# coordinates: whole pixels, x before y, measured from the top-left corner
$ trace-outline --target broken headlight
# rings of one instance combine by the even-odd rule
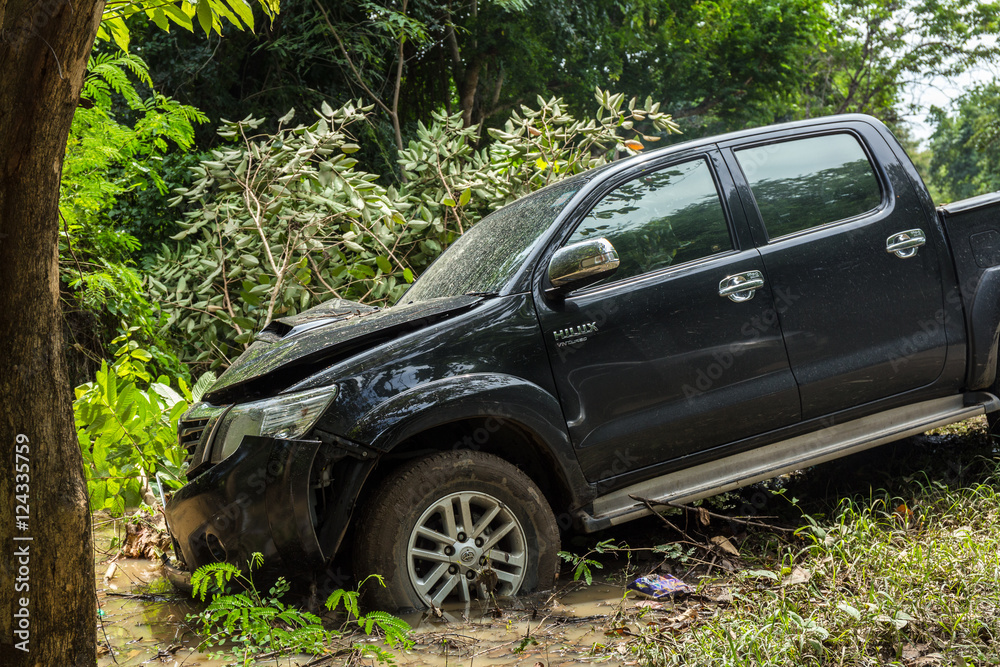
[[[287,439],[300,438],[310,430],[338,393],[337,385],[333,385],[309,390],[279,395],[271,398],[233,406],[224,417],[215,437],[213,459],[217,462],[226,458],[234,452],[246,436],[258,436]]]

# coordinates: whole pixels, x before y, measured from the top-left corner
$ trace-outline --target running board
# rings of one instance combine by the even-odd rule
[[[584,527],[588,532],[623,523],[650,513],[647,507],[631,496],[654,501],[684,504],[778,476],[782,474],[829,461],[857,452],[1000,409],[1000,399],[984,391],[928,401],[891,410],[829,427],[813,432],[644,481],[596,498],[593,502],[593,515],[585,513],[582,518]]]

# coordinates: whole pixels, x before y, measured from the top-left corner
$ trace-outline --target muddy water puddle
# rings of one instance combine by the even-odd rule
[[[201,610],[195,603],[178,594],[163,575],[158,561],[139,559],[119,559],[111,566],[104,559],[98,559],[96,566],[99,612],[98,640],[100,665],[182,664],[223,665],[204,660],[195,650],[201,640],[186,621],[187,615]]]
[[[624,641],[606,633],[609,619],[619,612],[636,613],[639,600],[623,599],[624,587],[613,575],[586,587],[580,582],[565,583],[554,593],[502,602],[500,607],[477,604],[445,609],[442,615],[414,614],[403,617],[413,626],[415,646],[410,651],[394,650],[397,664],[409,666],[492,665],[612,665],[630,664]],[[108,559],[98,554],[96,565],[98,594],[102,624],[97,633],[103,651],[98,660],[101,667],[151,665],[222,667],[227,662],[209,657],[197,649],[202,639],[187,615],[199,612],[203,606],[181,594],[164,578],[158,560],[118,559],[110,570]],[[346,652],[320,658],[304,656],[267,661],[258,664],[313,666],[348,664]],[[334,651],[345,651],[350,642],[345,641],[342,647],[332,647]],[[356,664],[372,664],[371,658]]]

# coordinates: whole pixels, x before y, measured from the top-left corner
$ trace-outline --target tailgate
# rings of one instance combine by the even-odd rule
[[[984,270],[996,266],[1000,266],[1000,191],[940,206],[938,210],[953,250],[959,282],[962,287],[963,297],[973,293]]]
[[[998,339],[1000,335],[1000,191],[940,206],[938,212],[952,249],[969,339],[969,358],[966,389],[984,389],[992,384],[997,366]],[[957,305],[957,299],[950,295],[948,301]]]

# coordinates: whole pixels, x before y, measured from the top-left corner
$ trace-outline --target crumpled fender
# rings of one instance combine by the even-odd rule
[[[516,424],[535,435],[557,467],[556,472],[576,496],[589,486],[579,469],[578,461],[567,432],[561,408],[557,398],[535,384],[511,375],[488,373],[474,373],[445,378],[420,385],[397,395],[373,408],[359,419],[348,435],[354,441],[366,443],[383,452],[389,452],[399,443],[414,435],[437,426],[468,418],[491,417]],[[574,496],[573,506],[587,500]]]

